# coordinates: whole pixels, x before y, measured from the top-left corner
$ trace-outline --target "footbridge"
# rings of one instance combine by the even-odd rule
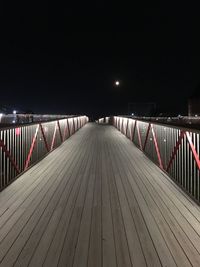
[[[68,118],[27,124],[19,126],[0,129],[0,266],[4,267],[11,266],[72,266],[111,267],[148,266],[152,267],[161,266],[200,266],[200,183],[199,179],[200,163],[199,157],[200,153],[199,132],[195,130],[156,123],[141,121],[123,117],[109,117],[91,124],[86,116],[75,116]]]

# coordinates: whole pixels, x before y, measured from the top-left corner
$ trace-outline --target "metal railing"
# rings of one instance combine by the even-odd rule
[[[171,178],[194,199],[200,204],[200,131],[186,128],[173,126],[150,122],[141,121],[134,119],[116,116],[111,118],[111,123],[128,138],[153,161],[163,170],[168,173]]]
[[[0,190],[1,190],[13,181],[21,172],[25,171],[32,165],[61,144],[63,142],[88,122],[88,117],[84,116],[75,117],[63,119],[47,122],[23,125],[16,127],[12,127],[4,128],[0,129]]]

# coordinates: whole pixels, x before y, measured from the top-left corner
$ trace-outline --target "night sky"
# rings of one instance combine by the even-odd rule
[[[39,3],[34,5],[16,2],[14,6],[2,6],[0,10],[1,23],[0,62],[0,106],[14,107],[18,110],[32,110],[36,113],[83,114],[98,116],[113,114],[127,114],[129,102],[156,102],[161,111],[173,111],[178,114],[187,114],[187,99],[200,82],[200,71],[199,16],[198,7],[177,5],[156,5],[143,3],[130,6],[118,6],[116,2],[108,6],[107,2],[99,1],[89,5],[76,3],[76,6],[62,6],[56,3],[52,6],[47,2]],[[113,85],[116,78],[122,83],[118,89]]]

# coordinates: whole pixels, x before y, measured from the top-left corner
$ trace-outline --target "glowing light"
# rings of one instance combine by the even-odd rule
[[[1,124],[2,116],[5,114],[1,113],[0,113],[0,122]]]
[[[16,128],[15,131],[16,136],[19,136],[21,132],[21,129],[20,128]]]
[[[16,114],[16,110],[13,110],[13,114],[15,115]]]
[[[119,81],[115,81],[115,85],[118,86],[120,85],[120,82]]]

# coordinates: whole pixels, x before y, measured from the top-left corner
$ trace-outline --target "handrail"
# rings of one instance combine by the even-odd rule
[[[67,118],[78,117],[75,115],[61,115],[43,114],[6,114],[0,113],[0,128],[7,128],[22,125],[22,124],[24,125],[28,124],[29,125],[34,123],[45,122],[53,121]]]
[[[28,124],[16,125],[12,127],[0,128],[0,191],[4,188],[9,184],[20,174],[25,171],[31,166],[57,147],[88,122],[88,117],[84,116],[75,116],[67,118],[54,120],[46,122],[41,122]]]

